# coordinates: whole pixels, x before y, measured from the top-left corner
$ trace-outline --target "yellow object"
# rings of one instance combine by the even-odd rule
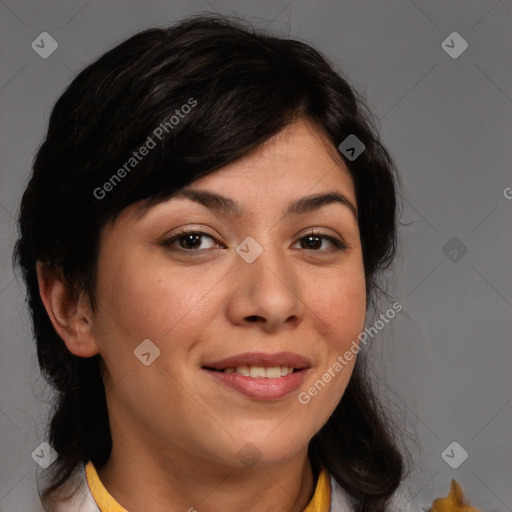
[[[326,469],[323,467],[319,475],[314,494],[311,500],[304,510],[303,512],[329,512],[331,503],[331,486],[330,477]]]
[[[90,460],[85,467],[86,479],[92,495],[101,512],[129,512],[116,502],[103,485],[92,462]]]
[[[432,505],[430,512],[481,512],[465,501],[462,489],[460,485],[456,480],[452,479],[449,493],[447,497],[435,499]]]

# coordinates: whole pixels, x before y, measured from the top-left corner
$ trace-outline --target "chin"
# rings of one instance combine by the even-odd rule
[[[298,454],[304,448],[304,441],[300,438],[296,439],[288,435],[282,436],[270,434],[270,436],[266,433],[258,432],[254,432],[254,436],[246,436],[236,439],[233,443],[235,447],[234,454],[235,461],[237,466],[242,467],[266,466],[270,465],[283,463],[289,460]]]

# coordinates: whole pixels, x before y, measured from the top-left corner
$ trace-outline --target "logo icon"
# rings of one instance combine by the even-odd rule
[[[456,59],[465,52],[468,47],[467,41],[457,32],[452,32],[441,44],[441,46],[446,53],[453,59]]]
[[[149,339],[144,339],[136,348],[134,351],[134,355],[146,366],[150,365],[159,357],[161,352],[159,348]]]
[[[32,49],[38,54],[41,58],[46,59],[58,48],[58,43],[48,32],[43,32],[33,40],[31,44]]]
[[[441,454],[442,459],[453,469],[457,469],[468,457],[468,452],[458,443],[454,441],[449,445],[445,449]]]
[[[252,263],[263,251],[263,249],[258,243],[255,239],[249,236],[242,241],[236,248],[236,252],[248,263]]]
[[[356,135],[351,134],[342,141],[338,147],[340,151],[348,160],[353,161],[365,150],[365,145],[358,139]]]
[[[31,455],[32,458],[41,468],[46,469],[57,459],[58,455],[56,451],[52,448],[50,444],[46,442],[43,442],[37,446]]]
[[[237,454],[238,459],[247,467],[253,466],[255,464],[261,459],[262,453],[258,449],[253,443],[246,443],[242,448]]]
[[[467,247],[461,240],[456,237],[452,237],[442,248],[442,252],[452,263],[456,263],[460,261],[468,251]]]

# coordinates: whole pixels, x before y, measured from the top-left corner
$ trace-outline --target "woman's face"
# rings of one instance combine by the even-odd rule
[[[357,219],[349,204],[357,207],[352,179],[341,159],[334,160],[314,126],[304,121],[291,125],[249,155],[186,186],[187,196],[177,195],[144,211],[138,204],[125,209],[117,220],[103,229],[98,265],[97,291],[92,333],[104,363],[103,371],[113,436],[117,427],[138,436],[137,441],[162,456],[179,451],[209,462],[236,466],[284,462],[303,449],[329,418],[344,392],[356,359],[351,359],[340,372],[331,370],[363,329],[366,303],[363,263]],[[306,197],[336,193],[347,201],[304,201]],[[215,365],[219,368],[249,366],[249,376],[244,376],[244,370],[222,372],[205,369]],[[282,366],[294,366],[303,369],[288,376],[276,377]],[[317,393],[307,391],[331,369],[330,378],[317,385]]]

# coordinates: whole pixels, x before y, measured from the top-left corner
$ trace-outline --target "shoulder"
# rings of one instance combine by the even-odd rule
[[[330,512],[354,512],[354,507],[349,496],[331,475],[331,507]],[[405,486],[401,486],[395,493],[392,498],[389,505],[389,510],[396,512],[422,512],[421,509],[413,504],[410,495]]]
[[[72,475],[66,484],[64,489],[60,491],[58,496],[51,502],[48,512],[101,512],[93,498],[86,479],[85,466],[81,465]],[[42,505],[34,512],[46,512]]]

